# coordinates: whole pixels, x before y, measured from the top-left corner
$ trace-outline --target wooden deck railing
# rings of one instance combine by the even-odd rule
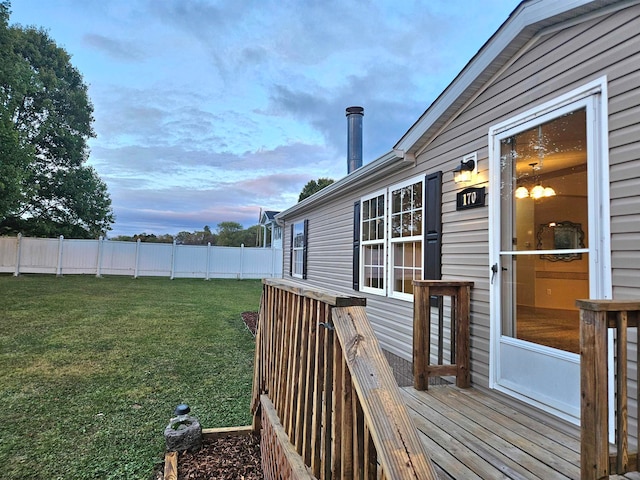
[[[577,300],[576,304],[580,309],[581,388],[581,479],[586,480],[608,478],[609,475],[620,474],[638,470],[638,453],[629,453],[628,403],[627,386],[628,375],[627,328],[639,327],[640,311],[640,301],[590,300]],[[610,454],[609,436],[608,397],[608,329],[615,329],[616,334],[615,341],[615,390],[616,404],[614,453]],[[636,348],[637,357],[633,361],[640,366],[640,349]],[[637,381],[640,386],[640,369],[636,367]]]
[[[261,431],[262,460],[266,478],[328,478],[435,479],[437,474],[419,439],[417,431],[410,420],[396,383],[367,318],[364,299],[337,295],[302,287],[296,283],[273,279],[264,280],[256,347],[252,411],[254,415],[254,428]]]
[[[430,377],[455,376],[457,387],[466,388],[470,387],[469,352],[470,334],[469,330],[470,308],[470,292],[473,282],[459,281],[413,281],[414,289],[414,321],[413,352],[414,386],[415,390],[427,390]],[[437,317],[437,364],[431,364],[432,311]],[[444,361],[445,339],[445,318],[450,319],[450,329],[449,341],[450,360],[446,365]],[[449,314],[445,316],[443,297],[451,297]]]

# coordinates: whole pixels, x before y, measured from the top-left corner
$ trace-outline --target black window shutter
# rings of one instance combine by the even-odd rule
[[[353,290],[359,291],[360,255],[359,256],[361,219],[360,216],[361,203],[359,201],[354,203],[354,214],[353,237],[353,257],[352,261],[353,269],[352,278],[353,286]]]
[[[440,280],[442,262],[441,257],[442,235],[442,171],[426,175],[425,192],[425,226],[424,249],[424,266],[423,279],[428,280]]]
[[[294,248],[294,225],[292,222],[290,230],[290,262],[289,275],[293,277],[293,268],[294,254],[293,256]]]
[[[307,280],[307,266],[308,254],[307,256],[308,248],[308,219],[305,219],[304,222],[303,233],[304,237],[303,252],[303,267],[302,278]]]

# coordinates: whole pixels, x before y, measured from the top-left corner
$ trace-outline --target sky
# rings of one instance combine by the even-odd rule
[[[295,204],[306,182],[325,177],[337,180],[347,175],[346,107],[363,106],[363,155],[364,165],[389,151],[520,3],[516,0],[261,0],[12,0],[10,23],[44,28],[71,56],[71,62],[83,75],[94,109],[96,138],[91,138],[89,161],[107,185],[116,219],[107,237],[140,233],[167,234],[200,230],[207,224],[214,232],[219,222],[238,222],[246,228],[258,223],[261,210],[281,211]]]

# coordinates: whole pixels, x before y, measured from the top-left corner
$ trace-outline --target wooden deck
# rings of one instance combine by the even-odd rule
[[[546,424],[511,406],[501,403],[497,398],[476,389],[460,389],[454,386],[430,386],[428,391],[417,391],[411,387],[402,388],[402,393],[410,414],[421,434],[421,438],[439,474],[442,479],[580,479],[580,456],[579,429],[573,434]],[[640,473],[630,473],[624,476],[611,476],[610,479],[640,479]]]

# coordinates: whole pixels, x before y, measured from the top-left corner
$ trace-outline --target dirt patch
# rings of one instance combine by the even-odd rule
[[[178,455],[178,480],[256,480],[264,478],[262,470],[259,438],[252,435],[245,435],[241,436],[225,437],[204,441],[201,449],[195,453],[183,452]]]
[[[244,323],[249,330],[254,336],[256,335],[258,318],[258,312],[244,312],[241,314]]]

